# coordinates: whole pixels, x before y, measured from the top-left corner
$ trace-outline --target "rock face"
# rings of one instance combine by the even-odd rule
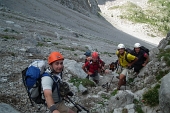
[[[0,113],[20,113],[20,112],[16,110],[9,105],[4,103],[0,103]]]
[[[92,14],[96,14],[100,11],[100,7],[99,9],[98,4],[96,0],[54,0],[56,1],[60,2],[59,3],[68,7],[79,12],[88,16],[89,16],[90,11]]]
[[[92,17],[85,16],[69,9],[70,8],[87,15],[91,12],[91,13],[95,14],[99,11],[96,0],[55,0],[57,1],[49,0],[36,0],[29,1],[18,0],[19,2],[9,1],[3,1],[10,3],[9,8],[13,7],[19,10],[19,6],[25,7],[25,11],[29,10],[28,12],[32,14],[28,17],[28,13],[13,13],[12,9],[10,10],[4,7],[0,8],[0,62],[0,102],[8,103],[22,113],[30,113],[45,112],[46,108],[42,105],[38,105],[34,107],[30,106],[30,102],[28,99],[27,93],[22,82],[21,71],[33,61],[39,59],[47,60],[48,56],[51,51],[59,51],[65,56],[64,67],[65,65],[63,80],[69,82],[70,78],[73,77],[85,78],[86,74],[81,68],[84,61],[84,52],[88,49],[98,51],[102,60],[105,61],[106,65],[116,60],[117,56],[115,55],[117,43],[110,40],[97,37],[96,33],[101,35],[107,33],[103,37],[111,35],[110,32],[106,32],[98,30],[98,25],[103,26],[101,29],[110,29],[110,27],[95,19],[92,22],[97,24],[88,23]],[[160,53],[160,49],[167,49],[169,48],[168,44],[170,39],[170,34],[168,34],[166,39],[162,40],[158,48],[155,48],[150,52],[151,60],[134,81],[135,86],[131,88],[132,92],[128,90],[124,91],[123,90],[117,91],[117,95],[110,95],[114,91],[119,80],[114,77],[116,73],[100,76],[100,84],[96,87],[85,87],[80,84],[77,88],[73,83],[69,83],[74,94],[73,98],[93,113],[108,113],[114,109],[114,112],[121,113],[126,110],[130,113],[134,113],[135,110],[133,101],[135,98],[134,92],[139,90],[149,87],[156,82],[155,75],[159,70],[170,70],[163,60],[159,61],[156,55]],[[78,22],[78,29],[83,28],[89,28],[88,32],[83,33],[84,29],[82,29],[80,33],[79,30],[73,30],[74,26],[68,28],[59,24],[61,19],[65,19],[62,22],[67,22],[66,25]],[[107,92],[101,85],[109,82],[111,84],[110,88]],[[40,10],[34,3],[42,2],[43,8]],[[163,109],[166,101],[160,96],[162,103],[160,103]],[[0,104],[2,110],[10,107],[5,104]],[[45,20],[50,17],[44,14],[54,15],[53,16],[52,20]],[[122,40],[117,36],[114,41],[124,41],[124,39]],[[57,18],[55,17],[60,17],[67,14],[68,18]],[[52,8],[49,12],[45,12],[45,5],[48,9]],[[81,94],[87,90],[88,90],[88,95],[83,95]],[[29,8],[27,8],[28,2],[33,6]],[[125,42],[129,44],[136,39]],[[56,6],[62,7],[59,11]],[[75,19],[82,17],[77,20],[84,20],[79,22]],[[21,2],[26,4],[20,6]],[[56,12],[62,13],[58,16]],[[36,17],[31,17],[40,15],[40,18]],[[37,12],[33,16],[32,12]],[[160,86],[165,88],[166,85]],[[74,19],[70,21],[70,17]],[[122,33],[120,37],[124,37]],[[64,13],[63,11],[63,7],[65,8]],[[94,28],[90,25],[96,26]],[[53,4],[56,7],[52,7]],[[44,13],[41,15],[41,11]],[[90,36],[89,31],[92,35]],[[15,113],[14,109],[12,112]],[[112,33],[113,29],[111,29]]]
[[[109,102],[109,106],[108,104],[109,108],[111,108],[112,109],[124,107],[127,105],[129,105],[133,103],[134,97],[133,93],[131,91],[127,90],[125,91],[119,91],[119,93],[111,98]]]
[[[162,112],[165,113],[169,113],[170,109],[170,89],[169,91],[170,83],[170,74],[169,72],[166,76],[165,75],[161,81],[161,86],[159,92],[159,105],[161,109]]]
[[[163,49],[167,46],[169,41],[170,41],[170,32],[169,32],[166,37],[165,39],[162,39],[158,46],[158,49]]]

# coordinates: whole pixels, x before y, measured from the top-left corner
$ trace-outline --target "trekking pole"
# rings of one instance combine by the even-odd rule
[[[86,108],[79,104],[74,102],[67,96],[66,98],[70,101],[68,102],[71,102],[77,109],[77,113],[78,113],[82,111],[81,108],[87,112],[88,113],[89,113],[89,109],[88,111]],[[67,101],[67,100],[66,99],[66,101]]]
[[[109,84],[109,82],[108,82],[102,85],[102,87],[107,89],[107,93],[109,89],[112,81],[114,77],[114,74]],[[115,68],[116,72],[118,71],[118,67],[119,67],[117,63],[116,70]]]
[[[111,83],[114,77],[114,74],[110,82],[107,86],[107,93],[110,88]]]
[[[77,103],[74,103],[68,96],[66,97],[69,101],[70,102],[77,108],[77,113],[83,111],[79,108],[80,107],[75,104]],[[66,101],[68,102],[67,99]]]
[[[77,103],[75,103],[79,106],[84,110],[88,112],[86,113],[89,113],[89,110],[88,110],[84,107],[81,105]]]
[[[128,67],[128,69],[126,77],[128,77],[129,71],[131,68],[132,67]],[[126,87],[127,83],[126,84],[127,80],[125,79],[126,80],[125,83],[125,89],[126,91]]]
[[[110,87],[112,81],[114,77],[115,76],[113,76],[108,86],[107,93],[108,91],[108,90]],[[116,73],[118,71],[119,65],[118,63],[116,67]]]

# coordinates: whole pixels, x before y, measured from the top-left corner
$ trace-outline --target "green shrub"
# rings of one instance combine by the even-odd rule
[[[110,97],[108,95],[102,94],[101,97],[108,100]]]
[[[75,51],[75,48],[65,47],[63,47],[63,49],[73,51]]]
[[[165,49],[167,50],[160,50],[160,52],[157,57],[158,57],[158,58],[160,62],[160,60],[163,56],[163,61],[165,61],[168,67],[169,65],[170,67],[170,49]]]
[[[104,102],[102,101],[97,103],[100,104],[103,106],[104,106]]]
[[[113,96],[115,96],[117,94],[118,90],[114,90],[111,94]]]
[[[138,113],[144,113],[144,112],[141,107],[141,105],[136,105],[135,107],[135,111]]]
[[[2,30],[5,32],[6,32],[10,31],[7,29]]]
[[[53,44],[55,45],[59,45],[59,43],[54,42]]]
[[[11,36],[3,36],[0,38],[7,39],[15,39],[15,37]]]
[[[148,105],[152,107],[158,105],[159,103],[159,94],[158,90],[160,87],[160,86],[158,83],[156,86],[150,89],[146,92],[143,94],[143,98],[144,104]]]
[[[39,46],[42,47],[44,44],[40,42],[37,42],[39,43],[35,46]]]
[[[169,72],[165,70],[165,71],[160,70],[156,75],[156,80],[158,81]]]
[[[149,0],[149,4],[152,4],[144,10],[142,8],[131,2],[128,2],[124,4],[121,6],[116,6],[109,8],[111,10],[118,9],[124,10],[121,12],[123,12],[121,16],[120,14],[120,18],[125,19],[127,19],[134,22],[141,23],[145,23],[151,25],[156,31],[160,31],[163,35],[166,35],[170,30],[170,23],[169,25],[170,19],[170,1],[164,0]],[[165,13],[162,13],[163,12]]]
[[[135,111],[138,113],[144,113],[141,107],[142,103],[140,102],[136,99],[134,99],[133,102],[135,105]]]
[[[127,108],[123,108],[122,111],[122,113],[128,113],[128,112]]]
[[[72,77],[69,82],[73,83],[73,85],[75,85],[77,87],[81,84],[86,87],[88,86],[93,87],[95,86],[95,83],[91,81],[90,80],[85,78],[85,79],[80,78],[76,77]]]

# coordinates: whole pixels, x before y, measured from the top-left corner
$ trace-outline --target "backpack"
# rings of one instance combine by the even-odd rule
[[[133,62],[131,61],[129,61],[127,57],[128,54],[132,54],[133,50],[129,49],[131,48],[127,48],[125,49],[126,53],[125,56],[125,60],[129,63]],[[118,56],[119,59],[120,55],[119,52],[117,56]]]
[[[119,66],[118,61],[117,59],[116,61],[111,63],[110,65],[109,63],[109,70],[115,71],[113,70],[118,69],[118,64]]]
[[[141,49],[142,50],[148,54],[149,56],[149,49],[143,46],[140,47]]]
[[[46,68],[46,64],[45,61],[41,60],[37,60],[37,61],[32,62],[29,66],[22,71],[22,79],[27,92],[32,105],[33,105],[33,101],[34,102],[37,104],[45,104],[45,98],[44,100],[42,90],[41,83],[41,78],[43,73],[45,76],[49,76],[49,74],[44,74]]]

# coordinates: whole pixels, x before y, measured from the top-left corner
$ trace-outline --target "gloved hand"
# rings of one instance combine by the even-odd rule
[[[74,95],[72,91],[69,91],[67,94],[67,96],[73,96]]]

